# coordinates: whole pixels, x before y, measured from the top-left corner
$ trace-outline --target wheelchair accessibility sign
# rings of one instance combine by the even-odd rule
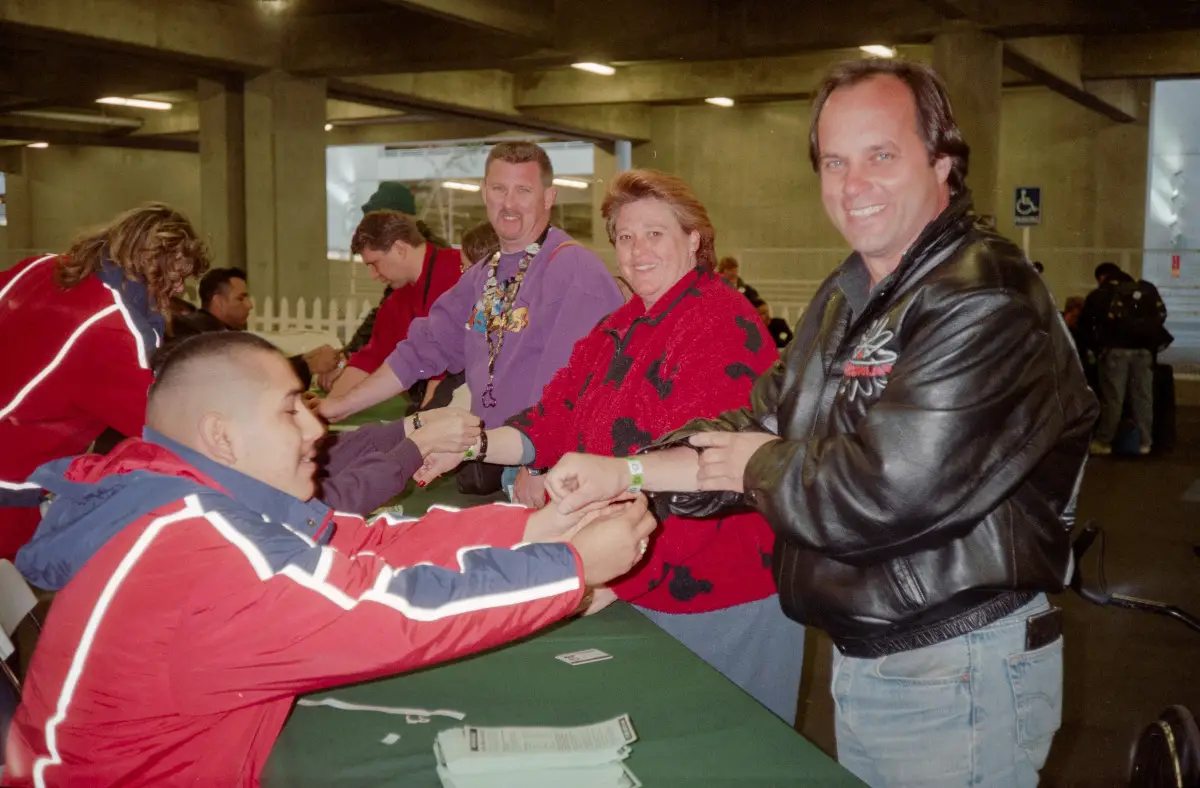
[[[1028,226],[1041,225],[1041,192],[1040,187],[1016,187],[1014,201],[1014,222],[1016,226]]]

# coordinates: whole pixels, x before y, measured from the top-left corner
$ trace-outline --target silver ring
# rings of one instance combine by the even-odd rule
[[[648,538],[643,538],[639,543],[639,557],[644,555],[648,548]]]

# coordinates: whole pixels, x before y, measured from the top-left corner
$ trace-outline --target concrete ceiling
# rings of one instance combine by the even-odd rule
[[[8,0],[0,4],[0,139],[195,150],[197,115],[192,99],[198,78],[239,85],[244,78],[276,69],[329,79],[330,143],[407,142],[446,132],[481,138],[507,130],[599,140],[648,137],[650,106],[695,103],[715,94],[745,102],[804,99],[826,67],[871,42],[898,46],[903,56],[928,61],[932,38],[949,25],[968,23],[1005,40],[1005,84],[1042,84],[1117,121],[1134,122],[1144,118],[1145,79],[1200,75],[1200,0],[789,0],[238,0],[107,0]],[[97,97],[151,95],[170,95],[177,108],[168,113],[99,106]],[[610,78],[568,68],[581,59],[612,64],[619,70]]]

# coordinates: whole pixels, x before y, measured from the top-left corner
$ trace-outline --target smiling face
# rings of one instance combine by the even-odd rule
[[[238,471],[302,500],[309,500],[315,493],[316,443],[324,434],[324,427],[303,403],[300,383],[290,363],[280,354],[258,353],[254,359],[257,369],[253,385],[248,385],[243,407],[233,413],[228,428],[232,454],[235,459],[230,465]]]
[[[540,166],[535,161],[516,164],[497,159],[488,165],[484,183],[484,197],[488,218],[498,237],[503,252],[514,252],[525,248],[537,240],[549,222],[551,209],[556,197],[556,189],[543,186]]]
[[[658,199],[641,199],[623,206],[616,218],[614,229],[614,243],[619,267],[623,277],[648,309],[689,271],[697,265],[695,255],[700,245],[699,232],[685,233],[670,205]]]
[[[904,82],[887,74],[835,90],[823,107],[818,123],[819,168],[823,204],[832,222],[868,265],[874,282],[895,269],[904,254],[928,224],[948,206],[950,159],[944,157],[932,162],[918,131],[915,99]]]

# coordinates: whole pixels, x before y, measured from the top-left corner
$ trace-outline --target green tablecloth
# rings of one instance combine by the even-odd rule
[[[373,682],[340,688],[310,697],[332,697],[355,704],[425,709],[454,709],[467,715],[463,721],[437,716],[427,723],[407,723],[402,715],[297,706],[278,740],[263,775],[264,785],[274,788],[393,786],[440,788],[431,746],[438,731],[459,725],[576,725],[602,721],[628,712],[640,737],[627,764],[648,788],[663,786],[858,786],[862,783],[630,606],[620,603],[597,615],[558,625],[521,642],[447,665]],[[459,494],[453,474],[418,489],[413,483],[396,500],[407,514],[421,514],[433,503],[465,507],[503,498],[502,493],[488,498]],[[348,419],[354,425],[402,417],[406,403],[399,397]],[[571,667],[553,658],[556,654],[596,647],[614,656],[612,660]],[[391,732],[401,736],[393,745],[381,743]]]
[[[573,725],[599,722],[629,712],[639,737],[627,764],[647,788],[666,786],[859,786],[860,782],[789,727],[629,606],[620,602],[599,614],[561,625],[516,644],[449,665],[314,695],[360,704],[464,712],[464,721],[434,716],[429,723],[406,723],[405,716],[319,707],[297,707],[274,748],[263,777],[265,786],[404,786],[408,788],[438,788],[432,744],[438,731],[459,725]],[[555,660],[555,654],[595,647],[613,655],[612,659],[575,667]],[[390,732],[401,736],[393,745],[381,743]]]
[[[464,721],[434,716],[429,723],[407,723],[402,715],[297,706],[274,748],[262,780],[270,788],[393,786],[440,788],[431,746],[438,731],[459,725],[574,725],[599,722],[628,712],[640,737],[627,764],[648,788],[663,786],[858,786],[862,784],[814,746],[631,607],[620,602],[597,615],[560,624],[523,641],[451,664],[378,681],[340,688],[310,697],[330,697],[356,704],[464,712]],[[459,494],[451,475],[399,498],[407,514],[422,514],[432,502],[468,507],[487,500]],[[572,667],[554,659],[556,654],[596,647],[614,656],[612,660]],[[401,737],[389,746],[381,741],[392,732]]]

